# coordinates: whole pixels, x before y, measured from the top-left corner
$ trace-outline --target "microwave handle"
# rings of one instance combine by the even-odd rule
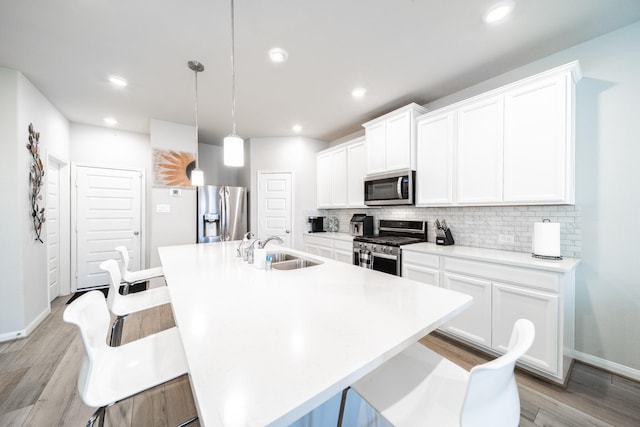
[[[397,186],[397,195],[399,200],[403,199],[402,198],[402,181],[403,177],[398,177]]]

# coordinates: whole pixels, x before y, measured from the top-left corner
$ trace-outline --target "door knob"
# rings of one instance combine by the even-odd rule
[[[290,232],[290,230],[285,230],[285,233],[289,234]]]
[[[138,234],[139,236],[139,231],[134,231],[133,234],[137,236]]]

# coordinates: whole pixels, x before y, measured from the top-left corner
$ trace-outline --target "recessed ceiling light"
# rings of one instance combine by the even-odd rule
[[[360,98],[364,96],[365,95],[367,91],[366,88],[360,87],[358,87],[352,90],[352,96],[356,98]]]
[[[295,124],[292,126],[292,130],[297,133],[301,131],[304,128],[299,124]]]
[[[107,117],[103,119],[104,123],[110,126],[114,126],[118,123],[116,119],[111,117]]]
[[[109,76],[108,79],[112,85],[116,86],[117,87],[125,87],[129,84],[128,83],[124,78],[117,76]]]
[[[506,1],[501,1],[493,5],[485,15],[483,20],[488,24],[493,24],[498,23],[502,21],[513,11],[514,5],[514,0],[504,0]]]
[[[288,57],[288,52],[285,50],[281,48],[273,48],[269,50],[269,56],[272,62],[278,63],[282,63],[287,61]]]

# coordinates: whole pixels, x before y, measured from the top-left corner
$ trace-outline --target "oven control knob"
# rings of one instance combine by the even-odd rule
[[[383,252],[388,254],[389,253],[391,252],[391,248],[387,247],[383,249]]]
[[[370,250],[373,252],[375,252],[376,248],[376,246],[374,245],[372,245]]]

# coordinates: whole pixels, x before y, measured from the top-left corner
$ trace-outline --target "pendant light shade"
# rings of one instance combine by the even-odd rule
[[[224,153],[224,164],[227,166],[236,167],[240,167],[244,166],[244,142],[242,138],[236,135],[235,108],[235,63],[234,59],[235,49],[235,30],[234,7],[234,0],[231,0],[231,63],[232,85],[232,106],[231,110],[232,120],[232,134],[224,138],[224,143],[223,147]]]
[[[196,186],[203,186],[204,184],[204,172],[200,169],[195,169],[191,171],[190,177],[191,181],[191,185]]]
[[[228,166],[236,167],[240,167],[244,166],[244,142],[242,138],[235,135],[231,135],[224,138],[224,164]]]
[[[193,70],[195,74],[195,140],[196,144],[195,167],[190,174],[191,186],[204,186],[204,174],[202,170],[198,168],[198,73],[204,71],[204,66],[199,62],[194,60],[190,60],[188,64],[189,69]]]

